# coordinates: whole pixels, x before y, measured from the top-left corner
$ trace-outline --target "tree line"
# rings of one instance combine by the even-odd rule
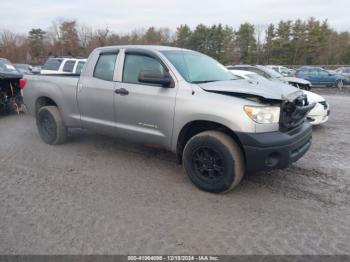
[[[175,31],[165,28],[150,27],[146,29],[135,30],[124,34],[116,33],[108,28],[93,30],[90,26],[81,25],[75,20],[68,20],[54,21],[49,29],[34,28],[25,35],[6,30],[0,32],[0,57],[4,57],[16,63],[42,64],[50,56],[58,56],[69,55],[87,57],[92,50],[97,47],[110,45],[147,44],[166,45],[192,49],[206,54],[215,58],[225,65],[240,63],[256,64],[313,65],[350,64],[350,31],[339,32],[331,28],[327,20],[321,21],[313,18],[307,20],[281,21],[277,24],[271,24],[266,26],[243,23],[236,30],[232,26],[219,24],[208,26],[201,23],[192,29],[186,24],[178,26]]]

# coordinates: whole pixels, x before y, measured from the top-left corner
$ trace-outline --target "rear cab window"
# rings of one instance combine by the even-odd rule
[[[49,59],[48,59],[46,63],[43,65],[42,69],[45,70],[58,71],[62,63],[63,59],[51,58]]]
[[[97,62],[94,70],[93,77],[96,78],[107,81],[113,81],[113,78],[116,65],[116,62],[118,54],[117,52],[112,52],[114,53],[101,53]]]

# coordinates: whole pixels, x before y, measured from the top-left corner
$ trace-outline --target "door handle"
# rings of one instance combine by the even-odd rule
[[[117,89],[114,91],[115,93],[120,95],[123,96],[130,94],[128,93],[130,92],[126,89],[124,88],[120,88],[118,89]]]

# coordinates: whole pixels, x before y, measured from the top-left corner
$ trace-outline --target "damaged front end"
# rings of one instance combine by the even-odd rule
[[[237,80],[235,81],[227,81],[201,84],[200,87],[205,91],[238,97],[253,101],[258,103],[276,106],[280,106],[280,120],[279,118],[280,131],[288,131],[301,125],[306,119],[307,114],[313,109],[316,104],[314,103],[310,104],[304,92],[289,85],[283,85],[270,81],[265,81],[261,83],[254,83],[244,80]]]
[[[305,120],[308,113],[315,107],[315,103],[310,104],[308,100],[306,95],[301,92],[296,92],[291,94],[286,97],[282,96],[283,100],[281,104],[280,127],[281,131],[287,131],[301,125]]]
[[[20,83],[22,76],[23,75],[15,74],[0,74],[0,112],[9,113],[14,112],[19,113],[21,109],[22,103],[23,105],[23,100],[21,92]]]

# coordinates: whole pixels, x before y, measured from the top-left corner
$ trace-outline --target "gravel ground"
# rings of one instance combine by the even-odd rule
[[[60,146],[49,146],[40,141],[33,119],[25,115],[0,117],[0,254],[208,254],[350,254],[350,96],[348,92],[324,93],[332,108],[332,118],[325,125],[315,128],[313,146],[306,156],[286,170],[261,173],[246,176],[239,188],[229,194],[219,195],[202,192],[193,186],[171,154],[142,146],[127,143],[80,130],[73,131],[67,144]]]

